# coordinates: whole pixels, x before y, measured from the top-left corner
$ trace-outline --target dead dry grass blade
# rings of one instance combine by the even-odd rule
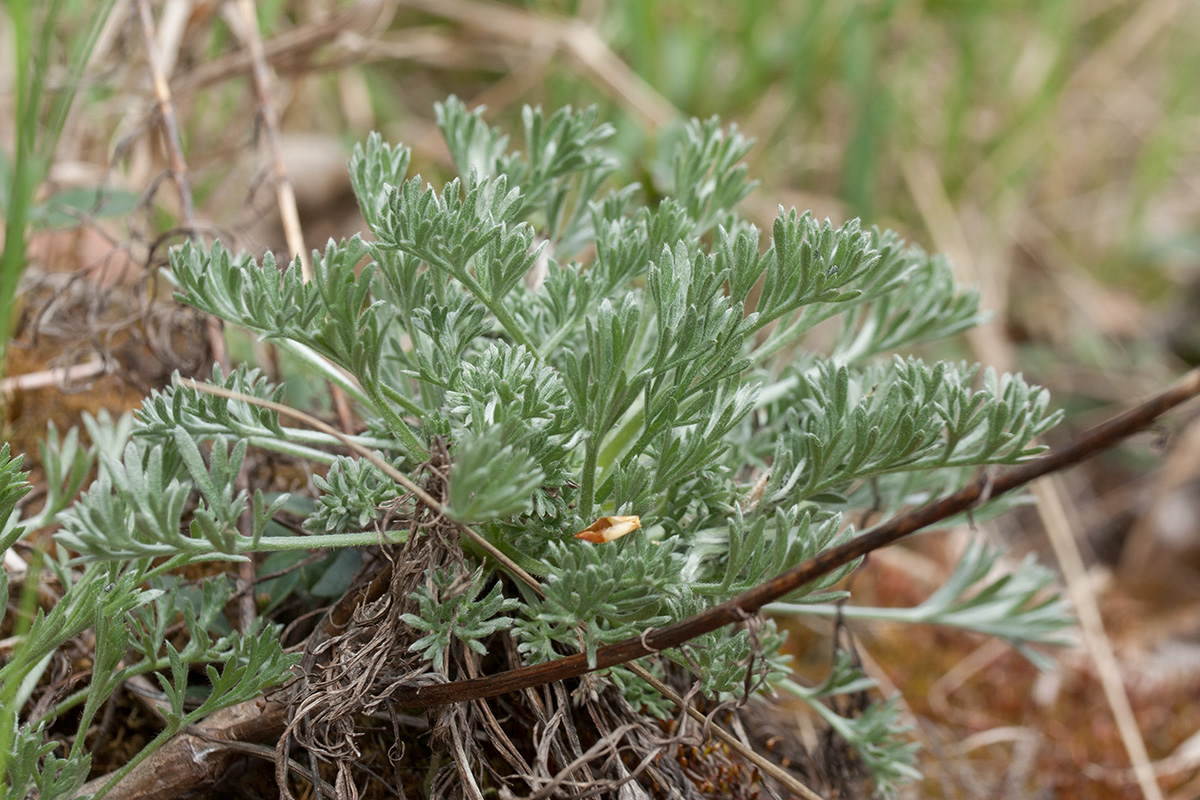
[[[104,374],[109,367],[103,358],[95,357],[81,363],[63,367],[59,367],[21,375],[7,377],[0,381],[0,396],[5,396],[16,390],[26,391],[71,383]]]
[[[302,231],[295,194],[284,160],[279,132],[278,114],[271,96],[271,78],[258,25],[256,12],[253,0],[239,0],[234,4],[226,5],[224,11],[227,22],[243,42],[250,53],[254,86],[259,100],[259,114],[275,185],[277,201],[288,247],[293,257],[300,259],[303,279],[307,283],[312,277],[312,265]]]
[[[981,644],[956,663],[939,678],[929,689],[926,696],[930,706],[940,717],[965,727],[989,727],[993,722],[989,719],[981,719],[954,706],[950,701],[950,696],[964,685],[972,678],[997,660],[1009,654],[1012,648],[1010,644],[1000,639],[990,639]]]
[[[163,65],[150,7],[149,0],[135,0],[149,68],[151,75],[158,117],[162,126],[162,136],[169,159],[169,176],[179,195],[181,215],[189,237],[195,238],[196,220],[193,197],[188,177],[189,173],[182,146],[178,122],[167,73]],[[229,358],[220,321],[210,317],[206,322],[206,331],[209,345],[214,358],[225,370],[229,369]]]
[[[945,253],[953,266],[956,278],[961,284],[980,287],[982,306],[1003,311],[1007,306],[1006,276],[993,269],[981,270],[978,263],[987,256],[976,253],[961,216],[946,192],[944,181],[931,154],[922,150],[901,161],[901,169],[906,184],[937,250]],[[978,360],[1002,372],[1012,372],[1014,359],[1011,345],[1001,333],[1001,326],[984,324],[970,329],[965,335]],[[989,264],[1005,264],[1005,259],[991,258]]]
[[[1065,579],[1069,596],[1079,618],[1084,644],[1096,667],[1103,690],[1145,800],[1163,800],[1163,795],[1155,777],[1154,770],[1130,703],[1111,641],[1106,632],[1095,595],[1086,577],[1086,570],[1062,499],[1063,489],[1050,477],[1035,482],[1032,488],[1037,498],[1037,508]]]
[[[360,62],[365,57],[372,57],[372,52],[364,53],[358,42],[378,21],[383,4],[376,0],[362,0],[339,13],[301,24],[289,30],[276,34],[263,43],[263,57],[273,69],[281,69],[283,65],[304,64],[306,69],[338,67]],[[174,88],[177,96],[187,96],[224,82],[233,77],[251,72],[254,68],[253,55],[247,50],[225,54],[197,66],[177,78]],[[444,38],[422,30],[403,37],[394,43],[395,49],[373,57],[403,58],[431,57],[447,51],[450,43]],[[345,48],[334,47],[335,54],[327,60],[316,61],[317,52],[339,40],[346,40]]]

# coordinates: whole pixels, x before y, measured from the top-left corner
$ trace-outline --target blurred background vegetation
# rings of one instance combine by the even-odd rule
[[[9,350],[6,421],[15,450],[32,453],[49,415],[68,426],[81,408],[126,407],[175,369],[198,370],[211,361],[199,322],[164,303],[166,289],[152,281],[167,248],[190,230],[287,255],[276,199],[267,103],[277,116],[281,150],[308,247],[360,229],[344,165],[351,145],[375,130],[414,147],[414,168],[435,182],[451,169],[433,123],[433,103],[453,93],[513,130],[523,104],[599,106],[632,177],[653,187],[657,145],[680,121],[717,115],[757,139],[749,172],[761,182],[745,213],[761,227],[782,204],[840,220],[858,216],[953,258],[961,281],[980,285],[991,323],[942,353],[1021,371],[1050,388],[1069,417],[1056,439],[1165,384],[1200,356],[1200,5],[1185,0],[576,0],[504,4],[474,0],[258,0],[256,34],[239,21],[238,4],[210,0],[56,0],[23,8],[35,29],[41,86],[34,98],[74,92],[61,119],[58,104],[22,104],[14,65],[20,14],[5,15],[0,33],[0,142],[10,156],[30,113],[56,137],[30,190],[28,176],[0,161],[0,201],[7,218],[28,231],[25,288],[17,304],[16,345]],[[866,630],[883,679],[895,682],[922,723],[930,778],[920,791],[980,797],[998,787],[1016,796],[1032,787],[1065,797],[1139,796],[1087,665],[1068,653],[1065,673],[1046,678],[999,654],[963,673],[978,641],[932,632],[919,649]],[[1178,798],[1196,796],[1198,757],[1181,747],[1200,726],[1200,667],[1135,659],[1199,639],[1200,467],[1169,445],[1147,447],[1148,439],[1067,477],[1074,515],[1091,548],[1110,626],[1128,667],[1145,680],[1134,687],[1135,708],[1165,786]],[[881,566],[905,581],[879,576],[877,590],[889,603],[945,570],[943,552],[931,544]],[[1151,517],[1167,496],[1182,498],[1182,546],[1170,550]],[[1019,515],[1006,524],[1008,538],[1039,548],[1036,517]],[[85,368],[63,387],[17,378],[72,364]],[[255,88],[251,42],[261,43],[269,71],[266,98]],[[181,149],[164,145],[162,100],[175,108]],[[11,201],[29,190],[34,212],[12,221]],[[166,81],[157,98],[146,54],[153,48]],[[957,740],[997,727],[1011,732],[967,747]],[[974,758],[974,773],[945,766]]]

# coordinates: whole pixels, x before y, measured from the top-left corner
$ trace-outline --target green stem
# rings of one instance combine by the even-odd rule
[[[373,403],[361,387],[344,372],[304,344],[288,339],[280,339],[275,342],[277,348],[285,351],[308,364],[324,375],[327,380],[341,388],[345,393],[364,405],[371,407]]]
[[[401,406],[406,412],[418,418],[425,413],[425,408],[406,397],[393,387],[381,384],[380,389],[385,397]]]
[[[638,391],[632,402],[628,404],[617,421],[615,431],[613,425],[598,434],[603,446],[598,453],[597,462],[601,470],[598,485],[603,487],[619,457],[623,454],[637,430],[645,425],[645,406],[653,378],[651,375],[643,390]],[[647,341],[651,329],[649,313],[640,315],[636,336],[625,362],[621,365],[622,370],[631,359],[635,365],[645,363]],[[635,385],[643,374],[638,372],[633,381]]]
[[[645,424],[644,394],[639,394],[638,398],[630,405],[617,428],[608,437],[598,456],[597,462],[601,472],[597,479],[597,484],[603,487],[618,459],[626,450],[636,434]],[[636,455],[639,449],[635,447],[631,452]]]
[[[146,745],[128,762],[113,773],[111,777],[91,799],[98,800],[109,792],[113,787],[151,754],[168,741],[193,720],[188,715],[168,724],[157,736]]]
[[[377,410],[389,428],[398,438],[411,457],[420,457],[426,455],[426,450],[424,446],[405,421],[398,415],[384,396],[379,385],[375,380],[368,385],[364,387],[370,395]]]
[[[172,557],[152,568],[146,569],[142,579],[142,583],[148,583],[155,578],[159,577],[175,569],[195,563],[198,559],[188,554],[181,554]],[[225,554],[219,554],[214,557],[202,560],[229,560],[229,556]],[[146,559],[147,564],[150,559]]]
[[[236,541],[237,552],[233,553],[199,550],[179,554],[147,571],[143,580],[148,581],[181,567],[208,561],[245,561],[250,553],[289,551],[300,551],[329,548],[365,547],[383,543],[399,544],[405,542],[409,533],[405,531],[367,531],[339,534],[326,534],[310,536],[263,536],[251,547],[249,537]],[[126,560],[138,557],[125,554],[116,554],[102,560]]]
[[[556,330],[543,344],[538,350],[539,359],[544,360],[550,356],[559,346],[566,337],[571,332],[579,329],[582,313],[570,319]]]
[[[781,331],[777,327],[762,345],[753,351],[752,356],[754,363],[761,364],[797,339],[811,327],[807,322],[806,315],[803,311],[798,318]],[[758,325],[754,331],[760,330],[764,325]]]
[[[282,427],[284,440],[265,428],[243,426],[197,425],[189,428],[188,432],[198,438],[207,438],[232,435],[238,439],[245,439],[250,446],[324,464],[332,464],[336,456],[318,448],[325,447],[341,447],[344,443],[340,440],[323,432],[286,427]],[[379,450],[395,449],[399,443],[393,439],[365,436],[349,436],[350,440],[364,447]]]
[[[308,536],[280,536],[260,537],[252,552],[271,552],[305,550],[328,548],[366,547],[382,543],[389,544],[403,544],[408,538],[408,530],[376,532],[376,531]]]
[[[133,677],[169,668],[171,663],[166,657],[156,660],[145,660],[124,669],[115,677],[114,684],[122,683]],[[47,712],[40,721],[48,723],[64,714],[88,699],[94,687],[90,685],[77,691],[55,705],[53,709]],[[217,660],[217,655],[207,654],[205,658],[195,659],[194,663],[208,662]]]
[[[754,410],[762,409],[782,398],[795,389],[799,382],[798,378],[793,375],[761,388],[755,400]]]
[[[4,249],[0,261],[0,374],[3,370],[4,356],[12,322],[13,304],[20,278],[26,264],[25,257],[29,203],[38,182],[31,172],[36,166],[32,148],[37,116],[30,109],[30,41],[32,37],[31,4],[28,0],[16,0],[7,4],[13,30],[13,51],[15,74],[15,118],[14,147],[10,178],[8,207],[3,209],[6,232]],[[8,758],[9,735],[7,727],[0,735],[0,768]]]
[[[264,450],[272,451],[304,460],[328,465],[333,463],[336,456],[324,451],[288,442],[268,436],[249,436],[245,438],[249,445]],[[341,444],[330,437],[329,445]]]
[[[349,376],[307,346],[287,339],[279,341],[278,345],[323,373],[328,380],[338,386],[356,401],[386,418],[387,412],[382,403],[377,400],[380,395],[402,407],[405,412],[418,417],[425,412],[423,408],[390,386],[379,384],[377,394],[361,387]],[[418,452],[424,449],[419,447]]]
[[[541,355],[539,349],[504,307],[502,301],[488,296],[475,278],[465,271],[453,271],[455,275],[472,293],[497,319],[505,330],[514,341],[522,345],[536,358],[541,359]]]
[[[586,520],[591,519],[594,502],[594,496],[597,460],[597,444],[594,437],[589,437],[585,443],[584,461],[581,479],[581,492],[578,510],[581,516]]]
[[[518,343],[522,345],[536,358],[540,361],[541,357],[537,347],[507,310],[499,303],[493,304],[486,304],[508,333]]]
[[[344,444],[341,440],[322,432],[294,428],[284,427],[283,431],[290,441],[301,447],[308,445],[323,447],[338,447]],[[397,441],[392,439],[360,435],[347,437],[352,441],[364,447],[380,450],[396,449]],[[314,455],[305,455],[304,458],[314,458]]]

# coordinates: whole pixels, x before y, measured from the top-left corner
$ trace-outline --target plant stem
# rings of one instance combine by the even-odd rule
[[[393,387],[381,384],[380,389],[385,397],[401,406],[406,412],[414,416],[419,417],[425,412],[425,408],[406,397]]]
[[[370,395],[376,408],[392,432],[398,437],[410,456],[415,457],[423,456],[426,452],[425,447],[413,432],[406,422],[397,414],[383,394],[380,385],[373,380],[370,385],[364,387]]]
[[[98,800],[106,794],[122,779],[138,765],[190,723],[190,719],[185,717],[167,725],[159,734],[139,751],[131,760],[111,774],[109,780],[92,796],[92,800]]]
[[[290,339],[280,339],[275,342],[277,348],[289,353],[308,364],[320,372],[332,383],[339,387],[348,395],[357,401],[368,406],[373,406],[371,400],[360,386],[347,374],[314,351],[308,346]]]
[[[64,714],[87,700],[94,687],[91,685],[79,690],[58,703],[39,720],[48,723]],[[145,660],[121,670],[115,683],[122,683],[130,678],[152,672],[169,668],[170,662],[166,657],[155,660]],[[214,654],[213,658],[198,659],[198,661],[214,661],[218,659]]]
[[[505,330],[518,344],[522,345],[540,362],[542,358],[539,348],[537,347],[504,306],[501,298],[494,299],[489,296],[475,278],[467,272],[454,273],[475,296],[496,318]]]
[[[379,532],[369,531],[353,533],[306,536],[261,536],[253,549],[245,552],[271,552],[309,550],[321,548],[367,547],[379,544],[401,544],[408,540],[408,530]]]
[[[591,519],[594,502],[594,496],[597,460],[597,443],[594,436],[589,436],[585,444],[584,461],[582,472],[580,502],[577,510],[585,520]]]
[[[565,338],[569,334],[578,328],[579,317],[573,317],[558,328],[550,337],[545,340],[543,344],[536,352],[540,360],[544,361],[547,358],[555,351]]]
[[[638,397],[630,404],[617,428],[608,436],[606,442],[599,452],[597,460],[598,465],[602,471],[601,482],[618,458],[625,450],[636,433],[644,424],[644,393],[639,393]]]
[[[329,465],[333,463],[336,457],[330,453],[301,445],[295,444],[265,435],[252,435],[245,438],[250,446],[317,463]]]

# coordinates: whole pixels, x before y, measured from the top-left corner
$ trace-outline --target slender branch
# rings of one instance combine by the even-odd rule
[[[681,112],[615,55],[604,39],[593,26],[573,21],[560,21],[523,10],[494,3],[469,0],[405,0],[404,5],[486,32],[490,38],[510,41],[522,47],[551,46],[574,61],[597,80],[598,88],[632,115],[639,118],[652,129],[657,129],[682,116]]]
[[[178,123],[167,75],[163,66],[156,39],[154,25],[148,0],[138,0],[137,5],[139,19],[145,41],[147,61],[151,73],[155,99],[170,163],[170,176],[179,193],[182,214],[190,236],[194,238],[195,215],[193,199],[188,180],[188,168],[182,150]]]
[[[501,695],[579,676],[592,671],[626,663],[685,642],[729,624],[740,622],[767,605],[872,551],[891,544],[912,533],[1022,487],[1040,477],[1085,460],[1152,424],[1163,413],[1200,394],[1200,369],[1196,369],[1163,392],[1140,405],[1089,430],[1066,445],[994,476],[986,472],[965,488],[887,522],[786,571],[732,599],[672,625],[599,649],[595,656],[595,667],[589,667],[586,655],[582,653],[481,678],[420,687],[404,688],[393,695],[398,704],[411,708],[422,708]]]

